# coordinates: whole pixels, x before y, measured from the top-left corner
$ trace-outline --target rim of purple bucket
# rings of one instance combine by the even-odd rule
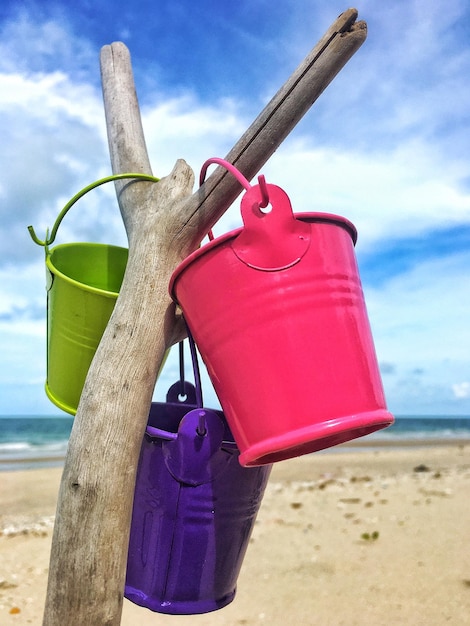
[[[218,237],[196,250],[182,261],[176,268],[171,276],[169,284],[169,294],[176,303],[178,301],[174,292],[175,283],[180,274],[199,257],[205,254],[214,248],[224,243],[228,240],[233,239],[243,230],[243,226],[228,232]],[[294,213],[294,217],[299,220],[308,222],[333,223],[345,228],[351,236],[354,245],[356,244],[357,238],[357,230],[353,223],[345,217],[334,214],[323,212],[308,212],[304,213]]]

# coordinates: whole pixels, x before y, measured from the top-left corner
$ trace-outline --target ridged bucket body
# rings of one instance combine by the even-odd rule
[[[192,614],[209,612],[223,607],[232,601],[235,595],[237,580],[269,475],[272,467],[244,468],[238,463],[239,452],[233,444],[223,441],[232,437],[226,426],[221,412],[206,412],[207,439],[202,448],[196,431],[198,410],[187,413],[190,407],[169,403],[153,403],[148,425],[173,432],[179,428],[178,439],[171,441],[146,435],[142,445],[137,475],[128,557],[125,596],[135,603],[160,613],[175,614]]]
[[[47,251],[46,260],[47,284],[47,370],[46,393],[54,404],[68,413],[75,414],[89,367],[115,305],[125,271],[128,253],[126,249],[109,245],[89,243],[71,243],[57,246]]]
[[[247,466],[273,462],[326,448],[367,434],[391,424],[394,418],[386,409],[385,398],[354,251],[356,233],[352,224],[343,218],[327,214],[296,214],[296,221],[302,222],[302,249],[298,259],[277,268],[265,269],[247,261],[242,255],[252,246],[256,248],[256,238],[243,248],[237,243],[243,228],[218,238],[192,254],[175,270],[170,285],[171,294],[181,307],[206,366],[230,427],[241,453],[240,462]],[[294,248],[298,245],[291,236]]]

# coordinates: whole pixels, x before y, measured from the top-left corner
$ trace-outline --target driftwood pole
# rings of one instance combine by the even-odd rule
[[[44,626],[88,626],[119,625],[121,617],[128,541],[137,461],[158,371],[166,349],[181,337],[177,316],[167,291],[170,275],[177,264],[197,246],[207,231],[220,217],[240,192],[238,184],[219,167],[192,196],[193,173],[185,161],[179,160],[170,174],[158,183],[118,181],[115,187],[129,242],[129,259],[119,297],[88,374],[72,430],[61,483],[52,546]],[[356,21],[358,11],[351,8],[339,17],[227,156],[249,179],[253,177],[366,38],[366,24]],[[101,58],[103,91],[111,159],[114,174],[129,171],[151,174],[128,51],[122,43],[103,47]]]

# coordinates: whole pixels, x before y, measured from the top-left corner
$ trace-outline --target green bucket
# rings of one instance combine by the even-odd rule
[[[49,250],[49,246],[54,240],[60,223],[71,206],[88,191],[106,182],[124,178],[134,178],[157,182],[156,178],[141,174],[121,174],[111,176],[91,184],[72,198],[59,215],[50,236],[48,232],[45,241],[40,241],[36,236],[32,227],[28,227],[33,241],[45,247],[46,257],[47,295],[47,377],[45,387],[47,396],[57,407],[75,416],[83,387],[90,365],[113,310],[119,293],[127,264],[128,250],[124,248],[105,244],[91,243],[71,243],[58,245]]]
[[[124,275],[128,253],[127,249],[103,244],[85,243],[72,243],[57,246],[46,254],[47,280],[47,379],[45,387],[48,397],[54,404],[68,413],[75,414],[88,370],[115,305]]]

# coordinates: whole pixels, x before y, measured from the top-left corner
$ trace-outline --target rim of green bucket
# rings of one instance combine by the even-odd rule
[[[47,249],[46,256],[46,265],[53,275],[59,276],[68,283],[83,290],[99,295],[111,298],[117,299],[119,292],[111,291],[97,288],[82,282],[76,280],[68,276],[56,268],[53,264],[50,258],[54,251],[60,248],[67,248],[76,246],[89,247],[98,247],[111,248],[128,252],[126,248],[109,244],[96,243],[90,242],[72,242],[64,244],[60,244],[51,249]]]

